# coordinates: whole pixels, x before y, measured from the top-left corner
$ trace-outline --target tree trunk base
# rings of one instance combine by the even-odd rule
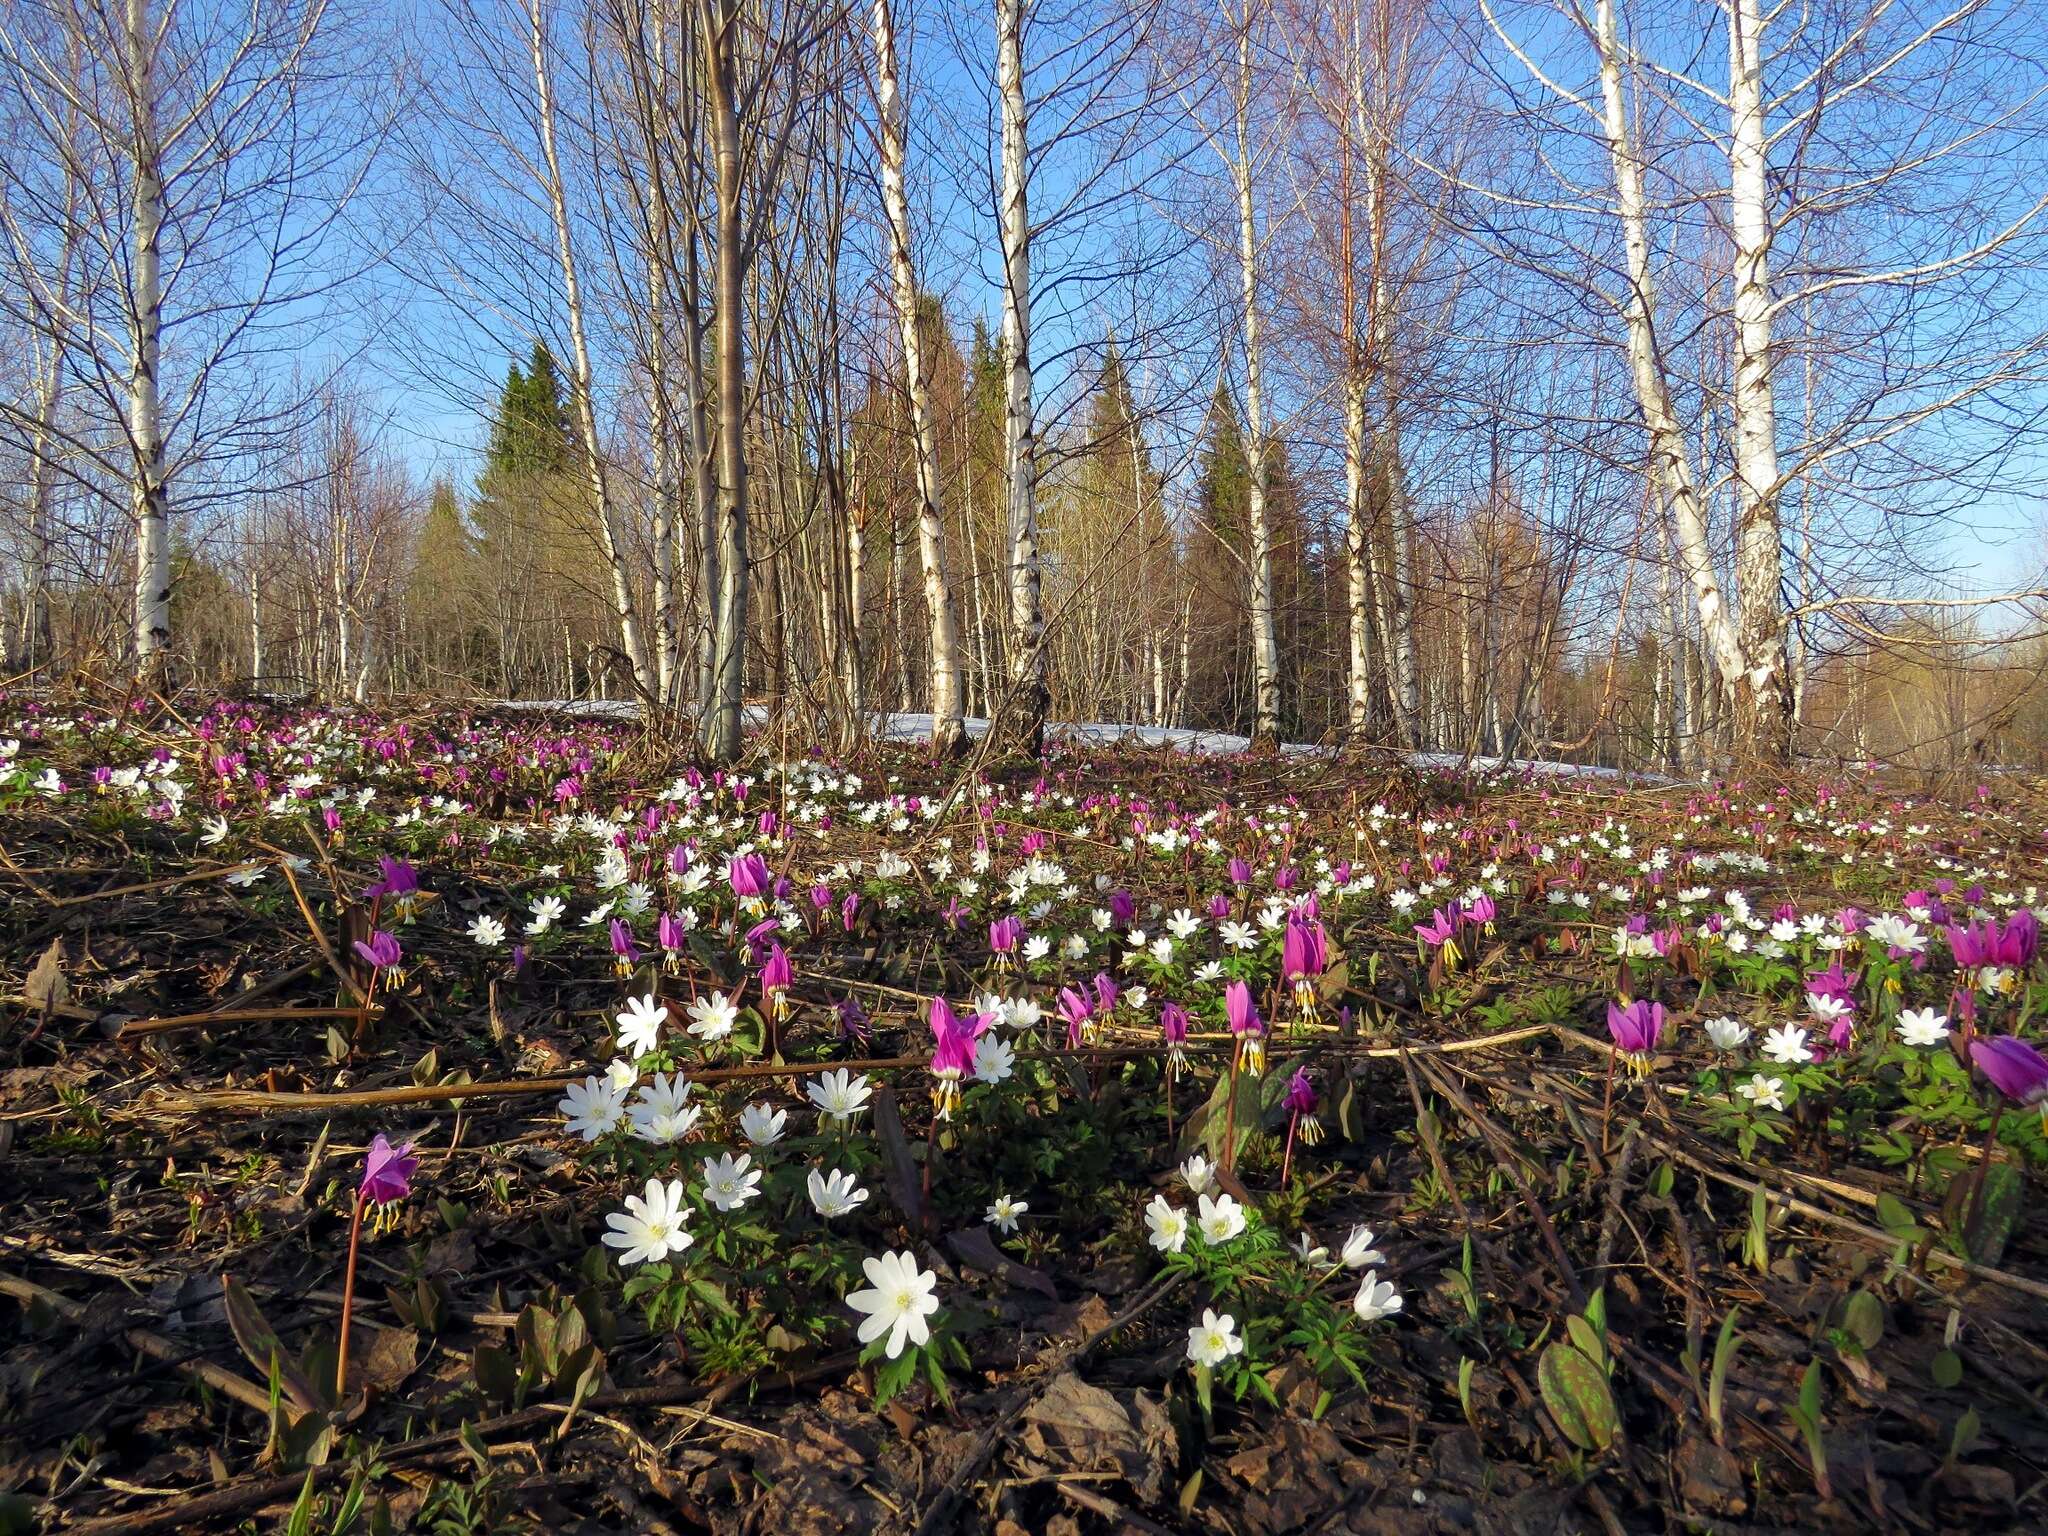
[[[958,719],[934,720],[930,746],[932,757],[938,762],[957,762],[967,754],[970,744],[962,722]]]

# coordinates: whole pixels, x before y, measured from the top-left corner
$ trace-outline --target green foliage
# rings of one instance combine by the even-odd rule
[[[1551,1341],[1538,1360],[1538,1386],[1547,1409],[1563,1435],[1582,1451],[1602,1451],[1612,1444],[1619,1432],[1619,1420],[1609,1379],[1613,1367],[1605,1345],[1604,1300],[1596,1291],[1583,1314],[1566,1318],[1567,1339]]]

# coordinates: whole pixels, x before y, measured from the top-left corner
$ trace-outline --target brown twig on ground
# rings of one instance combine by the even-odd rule
[[[139,1352],[170,1365],[268,1419],[272,1411],[269,1392],[251,1381],[210,1362],[189,1358],[189,1352],[168,1340],[140,1328],[128,1328],[122,1332],[129,1344]],[[87,1306],[21,1277],[0,1272],[0,1292],[25,1304],[40,1303],[51,1308],[73,1326],[86,1324],[90,1317]]]
[[[1174,1291],[1187,1279],[1185,1273],[1170,1273],[1159,1278],[1108,1323],[1049,1362],[1038,1376],[1012,1393],[1011,1400],[981,1432],[936,1493],[915,1526],[916,1536],[933,1536],[943,1528],[964,1488],[976,1478],[1005,1436],[1053,1380],[1083,1361],[1104,1341],[1145,1314]]]

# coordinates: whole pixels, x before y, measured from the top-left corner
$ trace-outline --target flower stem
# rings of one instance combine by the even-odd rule
[[[1226,1136],[1220,1152],[1219,1162],[1226,1171],[1234,1172],[1235,1155],[1236,1151],[1235,1116],[1239,1076],[1238,1065],[1239,1058],[1242,1054],[1241,1040],[1239,1050],[1233,1054],[1226,1106]]]
[[[1609,1148],[1609,1123],[1613,1098],[1613,1090],[1616,1052],[1611,1051],[1607,1068],[1602,1120],[1602,1133],[1601,1150],[1603,1157],[1607,1155]]]
[[[350,1329],[359,1240],[366,1204],[366,1197],[359,1191],[355,1200],[351,1224],[342,1303],[340,1316],[335,1385],[335,1401],[338,1406],[344,1398],[349,1347]]]
[[[1988,1173],[1997,1145],[1997,1135],[2004,1107],[2003,1102],[1994,1105],[1992,1118],[1987,1132],[1982,1156],[1974,1178],[1970,1196],[1964,1207],[1962,1230],[1965,1249],[1969,1248],[1969,1235],[1982,1213],[1982,1206]]]

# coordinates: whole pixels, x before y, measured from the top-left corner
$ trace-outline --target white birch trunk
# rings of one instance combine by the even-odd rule
[[[133,134],[132,250],[128,300],[129,360],[127,427],[133,467],[129,500],[136,533],[134,640],[138,676],[157,684],[166,679],[171,641],[169,504],[160,395],[162,318],[161,237],[165,211],[157,128],[156,40],[147,0],[126,0],[124,40]]]
[[[1743,681],[1740,724],[1748,750],[1771,761],[1789,761],[1793,710],[1788,686],[1782,593],[1782,554],[1771,331],[1770,219],[1762,80],[1762,27],[1757,0],[1731,0],[1728,9],[1730,33],[1730,230],[1733,246],[1732,302],[1735,342],[1731,406],[1734,428],[1736,568]]]
[[[1347,526],[1346,553],[1348,621],[1348,729],[1353,742],[1362,744],[1369,738],[1371,726],[1371,569],[1366,477],[1366,391],[1364,378],[1355,370],[1345,386],[1344,464]]]
[[[1261,385],[1257,274],[1257,244],[1249,115],[1252,84],[1250,28],[1239,30],[1233,174],[1237,198],[1242,340],[1246,373],[1246,450],[1248,461],[1248,513],[1250,544],[1250,617],[1254,682],[1254,723],[1250,742],[1255,749],[1276,747],[1279,739],[1280,683],[1274,609],[1272,549],[1265,500],[1269,480]]]
[[[19,663],[24,669],[39,666],[50,658],[53,644],[50,603],[51,561],[53,542],[56,455],[59,450],[57,418],[62,398],[64,351],[60,342],[47,348],[47,360],[37,388],[36,413],[30,452],[28,573],[20,631]]]
[[[1629,291],[1624,310],[1631,374],[1649,441],[1651,471],[1663,485],[1671,511],[1680,560],[1693,589],[1701,627],[1725,686],[1733,686],[1743,673],[1741,650],[1725,604],[1710,545],[1706,507],[1697,483],[1687,444],[1679,426],[1656,333],[1656,310],[1642,168],[1630,133],[1621,48],[1613,0],[1596,0],[1595,32],[1602,100],[1601,120],[1614,177],[1617,211],[1622,227]]]
[[[527,0],[528,37],[537,95],[537,115],[550,204],[570,329],[572,378],[586,475],[597,512],[602,549],[611,573],[613,601],[623,650],[633,673],[636,690],[643,702],[655,704],[660,696],[639,624],[633,578],[626,564],[617,515],[610,492],[599,436],[593,397],[593,378],[565,186],[557,151],[552,76],[548,65],[543,0]]]
[[[1005,375],[1004,470],[1012,641],[1012,738],[1034,756],[1042,750],[1045,720],[1051,704],[1047,682],[1036,505],[1033,379],[1030,347],[1031,309],[1028,198],[1028,130],[1022,46],[1023,0],[996,0],[997,82],[1001,106],[1002,199],[1000,228],[1005,277],[1002,340]]]
[[[942,758],[956,757],[966,750],[957,613],[947,569],[937,433],[928,396],[921,341],[905,172],[904,102],[899,87],[894,32],[888,0],[873,0],[872,32],[877,64],[877,101],[883,202],[889,230],[893,296],[904,357],[916,469],[919,549],[929,626],[930,709],[933,716],[932,751]]]
[[[742,303],[745,262],[739,200],[741,191],[740,134],[735,96],[735,56],[739,23],[739,0],[706,0],[704,35],[711,48],[707,75],[713,115],[717,196],[716,325],[719,485],[718,556],[720,566],[713,640],[713,704],[706,723],[706,753],[721,763],[735,762],[741,752],[747,621],[748,480],[744,444],[745,414],[745,365]]]

